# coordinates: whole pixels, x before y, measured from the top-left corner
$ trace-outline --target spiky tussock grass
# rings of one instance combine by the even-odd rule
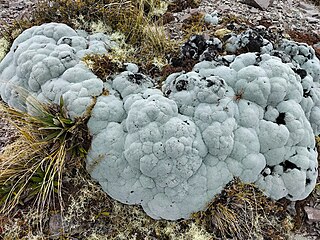
[[[1,206],[0,215],[10,215],[20,206],[27,205],[31,205],[40,216],[44,217],[50,210],[55,209],[63,213],[62,183],[64,172],[67,164],[71,162],[76,162],[76,158],[83,158],[85,154],[90,138],[86,128],[86,117],[73,120],[69,119],[63,104],[63,99],[60,100],[60,105],[55,104],[47,105],[42,104],[33,99],[29,98],[28,101],[33,110],[33,115],[13,109],[0,102],[0,115],[17,129],[17,137],[14,142],[4,147],[0,154],[0,202]]]
[[[260,237],[270,239],[284,239],[288,232],[293,229],[294,225],[290,216],[286,213],[286,209],[279,203],[267,198],[265,195],[252,184],[245,184],[236,178],[232,183],[227,186],[208,206],[206,210],[201,212],[196,213],[192,216],[198,224],[205,226],[208,232],[214,233],[216,237],[224,239],[230,238],[235,239],[255,239]]]

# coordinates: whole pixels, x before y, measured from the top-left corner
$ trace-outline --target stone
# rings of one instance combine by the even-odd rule
[[[299,6],[301,9],[308,10],[314,10],[315,7],[313,7],[315,6],[304,2],[299,2]]]
[[[319,19],[317,18],[312,17],[308,17],[306,18],[309,23],[318,23],[319,21]]]
[[[317,10],[309,10],[305,11],[306,15],[313,17],[319,17],[320,16],[320,12]]]
[[[317,56],[320,57],[320,42],[318,43],[313,45],[313,47],[315,51]]]
[[[55,214],[51,216],[50,217],[49,224],[49,228],[50,238],[53,239],[59,239],[61,236],[63,232],[63,220],[61,214]]]
[[[304,209],[306,211],[307,215],[309,221],[314,222],[319,222],[320,220],[320,209],[309,207],[306,206]]]
[[[246,4],[262,10],[266,10],[273,2],[273,0],[242,0],[242,2]]]
[[[222,11],[220,12],[226,11],[231,9],[231,7],[227,5],[223,4],[222,4],[218,6],[217,5],[217,10]]]
[[[259,11],[260,10],[254,7],[253,6],[250,10],[251,13],[258,13]]]

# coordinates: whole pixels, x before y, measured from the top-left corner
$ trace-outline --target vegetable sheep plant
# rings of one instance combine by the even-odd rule
[[[154,80],[140,73],[134,64],[128,64],[126,71],[112,75],[109,80],[97,78],[80,60],[87,53],[107,54],[109,46],[113,44],[105,34],[92,35],[77,32],[63,24],[51,23],[25,30],[15,41],[10,51],[0,64],[0,77],[7,80],[0,83],[1,96],[9,105],[27,111],[32,111],[26,102],[22,101],[13,86],[20,86],[27,89],[31,95],[43,102],[49,101],[56,102],[62,95],[71,118],[82,116],[90,104],[94,104],[88,124],[89,130],[93,138],[86,162],[88,172],[112,198],[127,204],[139,204],[150,217],[157,219],[161,218],[173,220],[190,217],[192,213],[204,209],[213,197],[217,194],[235,177],[247,183],[254,183],[273,199],[287,198],[291,200],[305,199],[315,186],[317,175],[317,155],[314,136],[319,134],[320,124],[320,94],[319,81],[320,65],[313,49],[306,45],[285,40],[276,46],[265,40],[252,52],[237,55],[217,56],[212,60],[199,62],[191,72],[172,73],[164,82],[162,90],[156,89]],[[227,48],[234,50],[240,47],[238,39],[245,38],[250,32],[234,37]]]

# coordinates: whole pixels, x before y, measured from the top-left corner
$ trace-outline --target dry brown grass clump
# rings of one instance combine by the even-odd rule
[[[184,20],[182,28],[184,32],[185,36],[184,38],[187,39],[191,37],[193,35],[200,34],[206,31],[208,26],[209,28],[210,26],[204,22],[204,13],[200,12],[196,12],[196,13],[190,15],[190,17]]]
[[[82,59],[95,75],[96,75],[101,79],[106,81],[107,77],[120,71],[121,67],[121,63],[117,63],[112,61],[112,60],[109,55],[89,54],[91,55],[87,55]]]
[[[237,180],[235,180],[225,188],[222,193],[217,196],[208,206],[206,210],[201,212],[195,213],[193,217],[197,223],[204,226],[207,231],[213,234],[218,238],[227,239],[227,238],[236,239],[255,239],[261,237],[264,239],[285,239],[289,231],[293,229],[294,225],[282,204],[269,199],[259,190],[252,184],[245,184]]]

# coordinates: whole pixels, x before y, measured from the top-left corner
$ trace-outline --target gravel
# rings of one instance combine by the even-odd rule
[[[274,0],[271,6],[268,7],[267,10],[263,11],[245,4],[240,1],[242,0],[203,0],[199,8],[205,12],[212,12],[216,10],[222,15],[227,14],[231,14],[235,16],[244,18],[254,25],[259,25],[263,19],[271,22],[273,26],[287,30],[292,30],[310,32],[320,35],[320,14],[319,7],[317,7],[304,1],[282,0]]]
[[[5,28],[6,26],[11,25],[16,20],[22,19],[24,18],[28,19],[30,11],[34,8],[38,0],[0,0],[0,36],[1,38],[1,33]]]

